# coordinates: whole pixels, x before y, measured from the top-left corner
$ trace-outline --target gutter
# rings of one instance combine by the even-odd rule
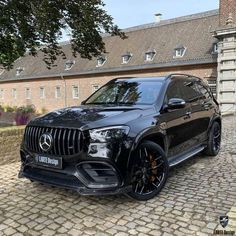
[[[0,79],[0,83],[3,82],[24,80],[37,79],[44,79],[61,77],[62,78],[70,76],[82,76],[98,74],[111,73],[128,72],[137,70],[152,69],[161,69],[174,67],[179,66],[189,66],[200,65],[217,63],[217,59],[213,58],[207,58],[205,59],[200,59],[181,61],[174,61],[165,63],[153,64],[149,64],[138,66],[114,67],[116,68],[114,68],[100,69],[81,72],[68,73],[63,75],[62,77],[62,74],[43,75],[35,77],[31,76],[27,77],[8,79]]]
[[[67,106],[67,83],[62,73],[60,76],[60,78],[63,80],[64,84],[64,104],[66,108]]]

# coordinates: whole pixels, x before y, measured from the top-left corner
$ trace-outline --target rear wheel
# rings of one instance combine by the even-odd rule
[[[207,146],[205,150],[205,154],[211,156],[215,156],[219,153],[221,144],[221,128],[219,123],[218,122],[214,122],[209,133],[209,137]]]
[[[140,144],[135,153],[134,161],[131,174],[132,176],[132,191],[128,193],[129,196],[137,200],[143,201],[148,200],[152,198],[158,194],[164,186],[166,182],[168,175],[169,165],[164,150],[160,146],[153,142],[149,141],[145,141]]]

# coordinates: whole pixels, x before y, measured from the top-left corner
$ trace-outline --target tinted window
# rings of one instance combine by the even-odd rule
[[[168,100],[171,98],[181,98],[185,100],[186,102],[190,102],[198,100],[198,99],[201,95],[195,83],[191,81],[188,81],[184,79],[176,81],[175,81],[171,83],[167,91],[167,96]]]
[[[211,99],[212,97],[210,93],[204,85],[199,82],[198,81],[197,86],[201,94],[201,97],[204,99]]]
[[[194,81],[190,81],[189,79],[189,81],[185,80],[184,82],[183,80],[183,85],[181,89],[182,89],[183,95],[183,99],[187,102],[192,102],[198,100],[201,96],[200,92],[195,82]]]
[[[168,100],[172,98],[183,98],[183,96],[181,92],[181,90],[182,82],[180,81],[174,81],[173,83],[172,81],[168,88],[167,93],[167,98]]]
[[[162,82],[145,81],[137,82],[121,81],[109,83],[97,91],[87,100],[86,104],[113,104],[117,105],[122,104],[141,104],[145,105],[152,104],[156,101],[159,94],[162,86]]]

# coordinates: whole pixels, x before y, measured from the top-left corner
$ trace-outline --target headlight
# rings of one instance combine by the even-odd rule
[[[119,139],[123,138],[124,136],[128,134],[129,130],[129,127],[127,126],[111,126],[113,127],[109,127],[98,129],[89,130],[91,141],[92,142],[105,142],[116,139],[116,140]]]

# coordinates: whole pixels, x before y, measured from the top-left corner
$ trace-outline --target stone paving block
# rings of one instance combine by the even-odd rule
[[[199,155],[172,169],[166,186],[157,197],[146,202],[136,202],[124,196],[83,197],[72,191],[50,187],[31,182],[25,179],[18,179],[17,175],[20,165],[19,163],[13,163],[8,165],[0,166],[0,235],[11,235],[36,236],[47,235],[64,236],[68,235],[85,236],[93,235],[97,236],[124,235],[151,235],[155,236],[162,235],[184,236],[188,235],[205,236],[213,234],[215,228],[223,229],[219,224],[219,216],[227,213],[230,218],[228,229],[236,228],[236,179],[236,155],[231,153],[236,153],[235,139],[236,135],[236,117],[228,117],[223,119],[223,142],[222,149],[219,155],[213,158]]]

